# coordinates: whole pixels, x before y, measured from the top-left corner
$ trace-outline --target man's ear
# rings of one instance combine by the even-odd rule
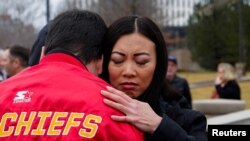
[[[96,67],[98,75],[102,73],[102,68],[103,60],[103,56],[102,54],[101,59],[98,60],[96,64]]]
[[[16,56],[13,61],[13,65],[17,68],[19,66],[21,66],[21,62],[20,61]]]
[[[41,59],[45,56],[45,47],[44,45],[41,49],[41,52],[39,61],[40,63]]]

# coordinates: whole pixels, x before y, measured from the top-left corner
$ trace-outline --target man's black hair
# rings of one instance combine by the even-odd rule
[[[9,48],[10,56],[13,58],[17,58],[20,60],[20,64],[22,67],[26,67],[28,66],[29,54],[30,49],[29,51],[29,49],[24,47],[20,45],[14,45],[9,47],[7,48]]]
[[[45,43],[46,49],[46,53],[47,53],[54,49],[61,49],[69,52],[79,58],[83,63],[87,64],[93,60],[101,58],[101,53],[100,49],[103,43],[103,39],[105,32],[106,34],[107,27],[102,18],[97,14],[89,11],[79,10],[70,10],[72,11],[67,11],[59,15],[51,22],[49,28],[48,26],[48,31]]]

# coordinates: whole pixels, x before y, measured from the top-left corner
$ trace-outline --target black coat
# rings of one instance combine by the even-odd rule
[[[184,97],[183,97],[178,100],[178,101],[174,100],[170,101],[165,101],[162,99],[160,99],[160,104],[162,111],[163,114],[163,118],[160,124],[156,130],[152,135],[148,136],[146,140],[151,141],[207,141],[207,137],[206,126],[207,122],[206,118],[202,113],[187,108],[185,108],[189,106]]]
[[[190,105],[191,109],[192,107],[192,98],[188,82],[187,81],[185,78],[182,78],[176,75],[175,75],[172,81],[170,81],[171,86],[173,86],[173,87],[178,93],[183,95],[187,100],[187,101]]]
[[[233,81],[228,81],[223,88],[221,85],[215,85],[216,90],[220,98],[231,99],[236,99],[240,100],[241,99],[241,95],[240,88],[237,82],[238,81],[232,80]]]

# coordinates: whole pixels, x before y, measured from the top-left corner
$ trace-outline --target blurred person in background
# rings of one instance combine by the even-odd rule
[[[178,93],[183,95],[186,99],[188,102],[190,106],[191,109],[192,107],[192,96],[190,90],[189,85],[186,79],[181,77],[177,75],[178,67],[178,62],[176,57],[174,56],[168,56],[168,67],[166,76],[168,81],[170,82],[171,86],[173,86],[173,87]]]
[[[5,58],[6,56],[4,63],[4,69],[6,70],[8,78],[13,76],[20,72],[27,67],[28,67],[29,53],[30,50],[28,48],[18,45],[12,45],[14,46],[7,47],[5,51]]]
[[[215,81],[215,91],[212,93],[211,98],[213,99],[217,98],[232,99],[236,99],[240,100],[241,98],[241,91],[238,82],[237,82],[234,68],[231,64],[227,63],[220,63],[217,68],[217,75]]]
[[[5,58],[4,50],[2,49],[0,49],[0,82],[6,79],[7,79],[7,74],[4,68]]]

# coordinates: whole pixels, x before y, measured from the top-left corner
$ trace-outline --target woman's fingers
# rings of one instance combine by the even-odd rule
[[[108,99],[104,99],[104,101],[103,99],[104,103],[111,107],[116,109],[124,113],[125,114],[127,114],[129,111],[127,107],[121,104]]]
[[[130,101],[125,100],[126,96],[123,96],[124,93],[117,90],[113,88],[108,88],[107,87],[108,91],[103,90],[102,89],[101,94],[106,97],[103,101],[107,105],[125,114],[126,115],[112,115],[111,118],[112,120],[122,122],[128,122],[134,125],[141,130],[149,133],[153,133],[157,128],[161,122],[162,118],[155,113],[149,105],[148,103],[142,102],[134,99],[128,98]]]
[[[126,116],[120,116],[112,115],[111,118],[112,120],[121,122],[125,122],[126,120]]]
[[[110,92],[105,90],[101,90],[101,94],[107,98],[118,103],[125,104],[126,103],[126,99],[125,101],[121,96]]]
[[[102,100],[104,101],[104,103],[111,107],[116,109],[125,114],[126,114],[126,110],[127,110],[125,106],[124,108],[124,106],[120,104],[107,99]],[[123,122],[127,120],[126,119],[127,114],[126,116],[122,116],[112,115],[111,118],[112,119],[115,121]]]
[[[108,91],[112,93],[120,96],[125,100],[129,101],[133,99],[131,98],[123,92],[114,88],[113,88],[109,86],[106,87]]]

